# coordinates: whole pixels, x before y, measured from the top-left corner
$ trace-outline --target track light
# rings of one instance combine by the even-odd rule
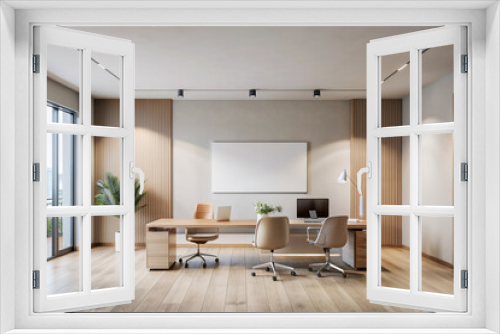
[[[317,89],[315,90],[314,91],[314,98],[320,98],[321,96],[321,90]]]
[[[179,89],[177,95],[179,99],[180,97],[180,99],[184,98],[184,91],[183,89]]]
[[[250,89],[249,92],[249,97],[252,98],[256,98],[256,89]]]

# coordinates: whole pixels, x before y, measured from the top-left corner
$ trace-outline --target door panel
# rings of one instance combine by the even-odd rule
[[[34,226],[35,256],[34,269],[40,272],[40,289],[34,289],[34,312],[82,310],[106,305],[130,302],[134,297],[134,179],[129,170],[134,160],[134,46],[130,41],[54,27],[41,26],[34,29],[34,54],[39,55],[39,73],[33,74],[34,88],[34,162],[40,164],[40,181],[34,183]],[[96,136],[110,142],[119,142],[112,148],[118,151],[112,169],[118,180],[116,192],[119,196],[118,200],[105,203],[96,203],[97,185],[93,177],[93,140]],[[98,261],[102,254],[91,246],[96,244],[93,232],[94,220],[104,218],[115,222],[120,248],[116,253],[114,248],[107,248],[107,256]],[[100,126],[94,123],[94,102],[99,99],[114,99],[118,101],[117,124]],[[49,260],[54,255],[57,259]]]
[[[467,269],[466,243],[467,237],[467,183],[460,180],[460,165],[467,162],[466,101],[467,85],[467,73],[461,73],[462,54],[466,54],[466,28],[457,26],[439,28],[371,41],[367,47],[367,160],[372,166],[372,177],[367,180],[368,257],[367,296],[373,302],[427,310],[466,311],[467,290],[461,288],[461,271]],[[401,126],[387,126],[384,121],[384,111],[381,107],[381,99],[401,99]],[[394,225],[396,248],[388,252],[382,227],[389,223]],[[391,155],[395,149],[401,157],[401,168],[391,171],[382,162],[382,156]],[[400,194],[382,192],[382,185],[388,182],[397,183]]]

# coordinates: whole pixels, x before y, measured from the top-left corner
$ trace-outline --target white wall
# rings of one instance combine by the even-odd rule
[[[220,205],[232,205],[232,217],[243,218],[256,218],[252,203],[259,200],[282,205],[284,209],[284,214],[290,217],[296,217],[296,198],[317,197],[330,198],[330,215],[349,214],[349,187],[335,182],[337,177],[343,168],[349,170],[350,148],[350,101],[174,101],[173,113],[173,214],[175,218],[187,218],[192,217],[197,202],[211,202],[216,207]],[[212,141],[308,141],[309,194],[211,194],[210,173],[210,145]]]
[[[424,205],[452,205],[453,145],[452,135],[427,135],[421,137],[421,147],[423,159],[422,167],[422,200]],[[423,123],[449,122],[452,118],[453,74],[449,74],[437,81],[424,87],[422,93]],[[453,223],[451,218],[445,218],[425,217],[422,229],[422,250],[425,254],[433,256],[449,263],[453,263]],[[403,153],[402,170],[403,204],[409,204],[409,138],[404,138],[402,147]],[[409,217],[403,217],[403,233],[402,237],[403,245],[410,246],[409,223]],[[403,124],[409,124],[409,96],[403,98]]]
[[[15,260],[12,255],[15,248],[14,242],[15,228],[14,192],[16,188],[15,149],[14,143],[15,131],[15,105],[14,101],[15,91],[14,73],[15,67],[15,14],[13,9],[4,3],[0,3],[0,121],[0,239],[0,332],[3,333],[14,328],[14,311],[15,297],[14,293],[15,279]]]

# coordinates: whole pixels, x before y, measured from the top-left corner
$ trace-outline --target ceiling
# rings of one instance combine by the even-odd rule
[[[185,99],[202,100],[231,100],[248,99],[248,89],[257,89],[257,99],[282,100],[306,100],[313,99],[312,89],[322,89],[321,99],[328,100],[362,98],[366,97],[366,44],[371,40],[425,29],[429,27],[70,27],[79,30],[131,40],[136,45],[136,97],[141,98],[177,98],[177,89],[185,89]],[[93,63],[92,95],[96,97],[117,97],[117,80]],[[449,52],[434,50],[426,54],[434,60],[424,67],[424,85],[452,72],[452,62],[442,61]],[[400,98],[408,90],[408,67],[383,84],[384,98]],[[63,68],[65,55],[61,53],[49,59],[49,69],[57,80],[77,86],[78,76]],[[408,60],[407,55],[399,55],[383,60],[382,74],[396,70]],[[119,74],[119,64],[114,57],[95,55],[104,66]]]

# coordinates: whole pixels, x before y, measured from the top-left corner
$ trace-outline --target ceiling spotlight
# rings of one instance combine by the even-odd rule
[[[256,98],[256,89],[250,89],[249,92],[249,97],[252,98]]]
[[[314,91],[314,98],[320,98],[321,96],[321,90],[317,89],[315,90]]]
[[[184,91],[183,89],[179,89],[177,95],[179,99],[180,97],[180,99],[184,98]]]

